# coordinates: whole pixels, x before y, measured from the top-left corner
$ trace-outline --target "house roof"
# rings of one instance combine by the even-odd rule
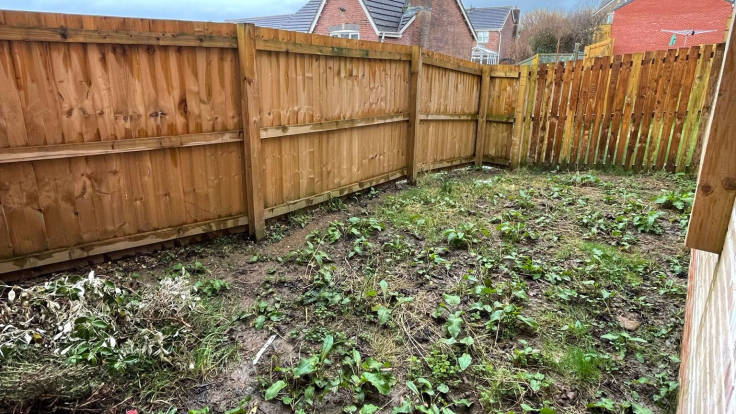
[[[411,0],[359,0],[360,4],[365,7],[371,23],[377,32],[398,33],[405,29],[411,22],[421,7],[408,7]],[[230,22],[241,23],[252,23],[258,26],[309,33],[312,32],[326,0],[310,0],[295,13],[291,14],[227,20]],[[474,37],[475,33],[468,15],[460,0],[456,1]]]
[[[504,25],[512,9],[509,5],[502,7],[472,8],[467,9],[467,14],[475,30],[497,30],[503,28]]]
[[[362,0],[371,16],[375,25],[379,31],[392,32],[400,30],[403,17],[406,0]]]
[[[325,0],[308,0],[306,4],[296,12],[292,14],[277,15],[251,18],[233,19],[228,21],[236,23],[252,23],[258,26],[286,30],[308,33],[312,30],[314,24],[324,4]]]

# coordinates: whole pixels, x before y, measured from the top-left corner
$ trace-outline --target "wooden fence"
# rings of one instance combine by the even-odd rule
[[[258,238],[263,236],[266,219],[401,177],[414,181],[418,172],[471,163],[506,165],[560,163],[582,165],[607,159],[609,144],[593,145],[601,136],[632,136],[632,166],[660,166],[649,148],[665,134],[648,132],[675,129],[683,154],[676,168],[685,169],[699,146],[700,119],[707,113],[712,93],[709,79],[722,48],[705,47],[692,54],[648,54],[646,62],[628,57],[558,66],[484,66],[413,47],[333,38],[230,24],[133,19],[0,11],[0,274],[88,258],[213,231],[244,228]],[[629,151],[628,141],[611,146]],[[602,93],[619,87],[627,93]]]
[[[700,161],[700,151],[716,88],[717,76],[721,66],[725,44],[718,44],[629,55],[601,57],[579,61],[539,66],[531,69],[522,68],[523,99],[518,102],[524,115],[518,157],[514,162],[524,164],[588,166],[612,165],[640,169],[666,169],[670,171],[685,171],[694,169]]]

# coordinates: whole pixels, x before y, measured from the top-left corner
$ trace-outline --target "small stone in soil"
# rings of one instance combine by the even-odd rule
[[[637,330],[640,326],[641,322],[637,321],[637,320],[626,317],[627,316],[620,315],[617,319],[621,327],[628,331],[633,331]]]

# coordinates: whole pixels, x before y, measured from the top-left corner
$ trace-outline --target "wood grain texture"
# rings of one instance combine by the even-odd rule
[[[680,49],[607,57],[532,67],[528,82],[528,91],[519,105],[524,106],[519,147],[524,154],[518,162],[529,164],[584,166],[594,165],[607,166],[616,165],[631,169],[666,169],[670,171],[693,171],[696,166],[692,159],[700,154],[704,126],[703,118],[707,116],[715,94],[712,63],[721,60],[723,45],[706,45]],[[492,100],[504,99],[495,94]]]
[[[736,105],[736,84],[732,80],[736,75],[736,52],[733,48],[736,35],[734,28],[734,19],[732,19],[730,36],[728,40],[720,72],[714,107],[707,129],[697,188],[685,244],[690,248],[719,254],[722,251],[736,195],[736,142],[733,138],[733,131],[736,126],[736,119],[733,115],[733,109]]]

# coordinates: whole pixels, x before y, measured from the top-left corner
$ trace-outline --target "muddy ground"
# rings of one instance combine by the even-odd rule
[[[685,176],[517,171],[463,169],[426,175],[414,186],[396,182],[269,222],[267,241],[257,244],[232,235],[3,287],[0,308],[1,339],[0,404],[14,411],[180,412],[281,413],[403,412],[662,413],[675,411],[688,256],[683,239],[695,181]],[[274,339],[254,367],[253,359],[273,335]],[[146,299],[161,302],[155,306],[142,306]],[[49,372],[66,373],[67,382]],[[86,379],[84,387],[72,379]]]

